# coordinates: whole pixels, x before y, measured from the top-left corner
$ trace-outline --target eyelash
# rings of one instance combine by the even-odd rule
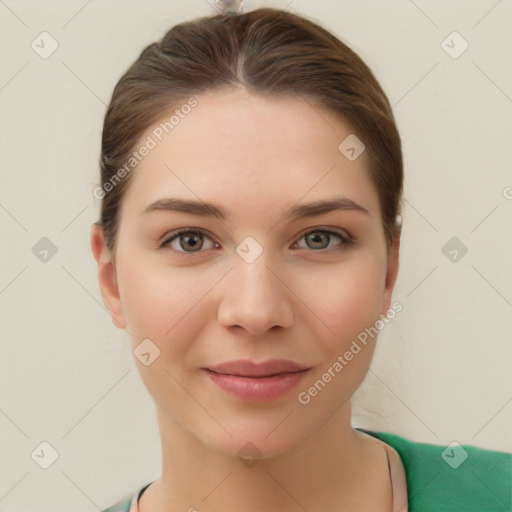
[[[317,232],[330,235],[334,235],[340,238],[341,244],[336,248],[331,250],[342,250],[350,246],[354,245],[354,240],[347,234],[330,229],[324,228],[317,228],[306,231],[302,234],[293,245],[309,234]],[[185,229],[181,229],[173,231],[168,234],[171,236],[159,245],[159,249],[168,249],[175,250],[170,247],[170,243],[181,235],[189,233],[199,234],[207,237],[211,239],[208,233],[201,229],[195,228],[189,228]],[[179,251],[174,250],[176,252],[189,255],[198,254],[206,251],[200,250],[195,252]],[[314,252],[324,252],[329,251],[329,249],[308,249]]]

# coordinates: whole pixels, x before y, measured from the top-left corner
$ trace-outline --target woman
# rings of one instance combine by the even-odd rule
[[[244,14],[209,17],[178,25],[144,51],[117,84],[105,118],[101,159],[101,186],[94,194],[102,200],[100,220],[91,228],[91,247],[97,263],[101,294],[117,328],[128,330],[140,375],[155,404],[162,445],[162,473],[158,479],[112,506],[108,511],[306,511],[508,510],[511,455],[469,446],[439,446],[416,443],[390,433],[352,428],[350,399],[368,373],[378,332],[402,307],[391,299],[399,266],[400,214],[403,174],[400,138],[387,97],[366,64],[340,40],[311,21],[284,11],[261,9]]]

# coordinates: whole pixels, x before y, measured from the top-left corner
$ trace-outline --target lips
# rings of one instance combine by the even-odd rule
[[[274,400],[287,395],[304,379],[307,373],[311,368],[292,361],[275,359],[257,363],[250,360],[242,360],[230,361],[206,368],[202,368],[208,380],[229,395],[245,402],[262,402]]]
[[[306,370],[311,368],[292,361],[280,359],[269,360],[258,363],[247,359],[243,360],[237,360],[225,362],[217,365],[211,366],[206,369],[219,374],[230,375],[251,378],[266,378],[279,375],[294,373]]]

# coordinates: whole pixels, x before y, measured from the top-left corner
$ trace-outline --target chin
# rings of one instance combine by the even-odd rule
[[[269,422],[267,423],[259,421],[255,426],[254,421],[241,422],[237,425],[232,425],[228,429],[232,437],[223,432],[212,438],[211,434],[204,437],[200,436],[207,445],[214,450],[219,451],[230,457],[236,457],[240,459],[242,463],[248,460],[264,460],[279,456],[287,452],[299,443],[303,437],[307,437],[305,433],[301,436],[300,432],[290,432],[290,426],[279,428],[279,422]]]

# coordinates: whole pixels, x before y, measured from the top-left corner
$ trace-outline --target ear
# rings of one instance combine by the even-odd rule
[[[112,317],[113,324],[120,329],[126,329],[126,323],[122,309],[113,255],[106,245],[103,229],[97,222],[91,226],[90,237],[91,250],[98,266],[98,275],[100,290],[104,304],[110,313]]]
[[[393,241],[388,250],[388,259],[382,306],[381,315],[385,315],[391,306],[392,293],[397,279],[399,267],[399,261],[400,239],[401,233],[399,230],[394,236]]]

